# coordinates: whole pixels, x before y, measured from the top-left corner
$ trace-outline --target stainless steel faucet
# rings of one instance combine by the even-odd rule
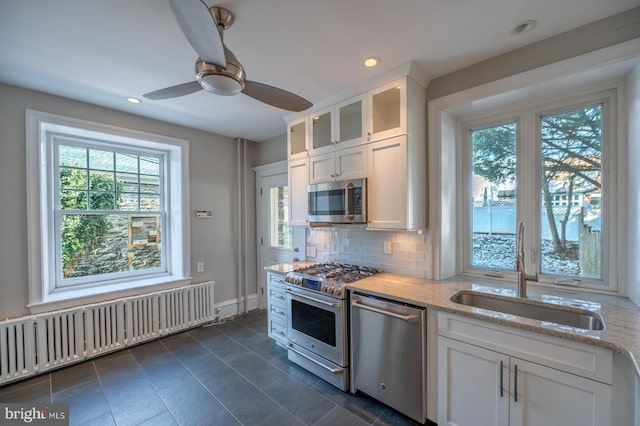
[[[517,287],[517,296],[525,298],[527,297],[527,290],[526,286],[527,280],[534,281],[538,281],[537,271],[533,276],[526,273],[524,255],[524,222],[520,221],[518,225],[517,233],[515,270],[517,273],[517,278],[518,282]]]

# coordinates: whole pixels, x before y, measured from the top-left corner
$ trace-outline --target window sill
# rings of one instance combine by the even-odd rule
[[[165,276],[156,278],[122,282],[110,285],[61,291],[45,295],[41,302],[29,304],[27,307],[32,315],[55,310],[71,308],[118,298],[134,296],[151,292],[165,290],[191,284],[193,278],[189,277],[179,278],[175,276]]]

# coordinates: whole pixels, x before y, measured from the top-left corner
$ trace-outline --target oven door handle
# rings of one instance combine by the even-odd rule
[[[294,348],[294,347],[291,343],[287,343],[287,348],[292,351],[310,361],[327,370],[333,374],[339,374],[343,372],[345,370],[341,369],[338,369],[330,367],[320,362],[309,356]]]
[[[408,322],[416,322],[419,316],[413,315],[403,315],[377,308],[362,304],[358,300],[354,299],[351,302],[352,306],[358,308],[378,313],[402,320]]]
[[[336,302],[328,302],[315,298],[297,293],[288,288],[284,291],[292,296],[299,297],[305,299],[325,305],[332,307],[336,307],[340,304]]]

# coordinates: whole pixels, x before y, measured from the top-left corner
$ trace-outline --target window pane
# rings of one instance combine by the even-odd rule
[[[60,170],[60,185],[61,189],[77,189],[86,190],[88,185],[87,176],[87,171],[82,169],[76,169],[61,167]]]
[[[118,191],[131,192],[139,192],[138,179],[138,174],[122,173],[116,173],[116,184],[118,188]]]
[[[114,210],[114,192],[101,192],[89,191],[89,210]]]
[[[138,156],[136,155],[124,154],[120,153],[116,153],[116,171],[123,172],[138,173]]]
[[[89,187],[91,190],[114,191],[114,180],[113,173],[109,172],[104,172],[91,170],[89,177]]]
[[[63,210],[85,210],[88,208],[87,201],[88,199],[87,192],[83,191],[77,191],[62,190],[60,193],[60,208]]]
[[[270,214],[269,212],[270,234],[270,246],[276,248],[293,249],[293,229],[289,226],[288,211],[288,186],[282,187],[271,187],[269,191]]]
[[[160,211],[160,200],[159,196],[154,195],[140,194],[140,211]]]
[[[516,135],[517,125],[514,121],[489,127],[470,130],[472,150],[472,237],[471,264],[475,267],[512,269],[514,265],[516,221]]]
[[[601,263],[602,251],[601,225],[602,171],[602,105],[593,105],[553,115],[544,116],[540,118],[542,163],[541,218],[541,269],[543,273],[577,276],[602,279]]]
[[[140,157],[140,173],[145,174],[154,175],[159,176],[159,162],[158,158],[152,157]]]
[[[100,150],[90,149],[89,152],[89,169],[97,169],[111,171],[114,169],[114,153],[109,151],[104,151]]]
[[[136,193],[118,193],[118,209],[121,211],[139,211],[139,206],[138,202],[139,200],[139,195]]]
[[[62,261],[61,270],[63,279],[100,275],[110,273],[157,268],[161,266],[160,223],[159,214],[152,217],[143,217],[127,215],[108,215],[61,215],[61,245]]]
[[[60,166],[70,166],[74,167],[87,168],[87,149],[78,147],[59,145],[59,162]]]
[[[159,194],[160,190],[160,181],[159,176],[148,176],[144,175],[140,177],[141,179],[140,192]]]

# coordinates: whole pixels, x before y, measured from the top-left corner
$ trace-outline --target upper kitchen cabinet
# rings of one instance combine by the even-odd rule
[[[367,93],[368,114],[368,141],[375,141],[404,134],[411,134],[416,136],[425,135],[425,91],[412,77],[406,76],[377,87]]]
[[[368,176],[368,229],[421,229],[426,227],[426,197],[427,189],[426,185],[425,148],[424,140],[419,140],[411,135],[402,135],[368,144]]]
[[[299,158],[301,159],[289,160],[288,165],[289,211],[289,224],[293,226],[301,226],[308,225],[308,206],[307,187],[309,183],[309,160],[306,158]]]
[[[288,124],[287,140],[288,154],[288,159],[294,159],[308,156],[309,146],[309,124],[308,116],[305,116],[289,123]]]
[[[335,119],[335,112],[333,107],[311,114],[310,119],[311,126],[310,139],[310,155],[315,155],[322,154],[334,151],[335,137],[335,133],[334,128],[336,120]]]
[[[350,148],[366,142],[365,135],[366,124],[365,117],[365,96],[358,96],[341,102],[325,109],[317,111],[310,116],[311,129],[310,136],[310,155],[315,155],[324,154],[336,150]]]
[[[312,184],[342,180],[357,179],[367,177],[367,146],[356,146],[356,147],[345,149],[341,149],[335,152],[330,152],[325,154],[312,156],[309,159],[309,183]]]

